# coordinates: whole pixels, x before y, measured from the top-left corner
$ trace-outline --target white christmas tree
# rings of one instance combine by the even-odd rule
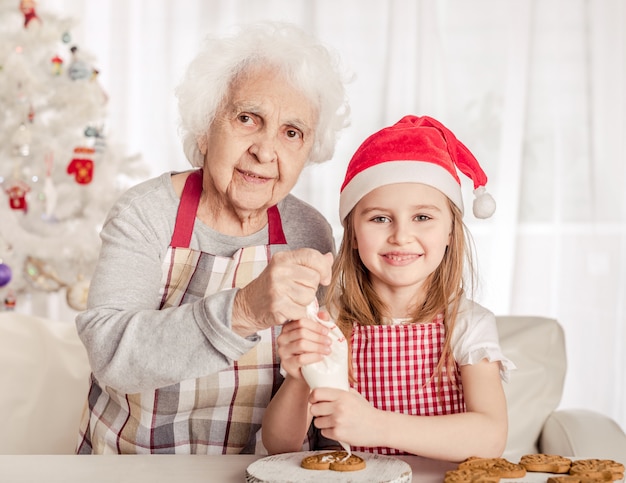
[[[0,154],[0,309],[10,310],[22,295],[35,291],[50,292],[65,290],[69,306],[77,311],[84,308],[90,278],[100,247],[99,232],[107,212],[121,191],[148,173],[140,156],[120,157],[107,135],[107,96],[98,80],[98,72],[93,59],[71,40],[74,21],[40,10],[33,0],[0,0]]]

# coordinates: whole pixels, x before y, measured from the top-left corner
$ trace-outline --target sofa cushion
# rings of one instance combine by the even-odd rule
[[[90,370],[86,352],[78,336],[73,322],[59,322],[12,312],[1,312],[0,317],[0,422],[0,454],[64,454],[73,453],[77,442],[80,417],[86,400]]]
[[[562,328],[555,319],[526,316],[497,316],[497,323],[502,351],[518,368],[510,372],[510,382],[503,384],[507,400],[509,419],[509,433],[504,456],[513,458],[528,453],[538,452],[538,440],[544,423],[559,404],[561,399],[566,371],[566,357],[564,335]]]

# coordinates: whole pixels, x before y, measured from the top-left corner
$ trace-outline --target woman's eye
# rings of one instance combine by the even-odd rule
[[[415,220],[420,221],[427,221],[431,219],[431,217],[427,215],[416,215],[415,218]]]
[[[294,139],[302,136],[300,132],[301,131],[291,129],[289,130],[287,130],[286,133],[287,137]]]
[[[251,114],[238,114],[237,118],[241,124],[243,124],[247,126],[249,126],[253,125],[257,123],[257,121],[255,117],[250,115]]]

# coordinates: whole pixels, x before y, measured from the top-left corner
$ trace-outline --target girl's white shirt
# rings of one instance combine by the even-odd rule
[[[457,319],[452,333],[451,344],[454,358],[459,366],[477,363],[485,359],[491,362],[499,362],[501,379],[506,382],[509,380],[509,373],[516,368],[513,362],[502,353],[499,341],[495,315],[490,311],[479,304],[464,297],[460,305]],[[392,318],[389,325],[397,325],[410,323],[411,318]]]

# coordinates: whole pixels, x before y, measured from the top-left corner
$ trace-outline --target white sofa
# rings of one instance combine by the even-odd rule
[[[77,429],[86,398],[90,371],[85,351],[77,335],[73,322],[57,322],[11,312],[0,312],[0,454],[73,454],[77,439]],[[626,462],[626,436],[616,423],[604,415],[585,410],[556,410],[560,401],[566,369],[566,359],[563,330],[555,320],[543,317],[497,317],[503,351],[518,367],[505,387],[509,408],[510,430],[505,456],[514,460],[523,454],[539,451],[570,456],[604,458]]]
[[[626,435],[616,422],[604,415],[594,411],[579,409],[557,409],[561,399],[567,366],[567,358],[563,328],[556,320],[542,317],[498,316],[497,321],[502,351],[517,365],[517,370],[511,372],[510,380],[504,387],[507,398],[509,417],[509,435],[504,456],[513,459],[527,453],[539,451],[544,453],[580,457],[607,458],[626,463]]]
[[[12,312],[0,312],[0,454],[58,454],[73,453],[77,442],[79,422],[86,399],[90,371],[88,359],[73,322],[59,322]]]

